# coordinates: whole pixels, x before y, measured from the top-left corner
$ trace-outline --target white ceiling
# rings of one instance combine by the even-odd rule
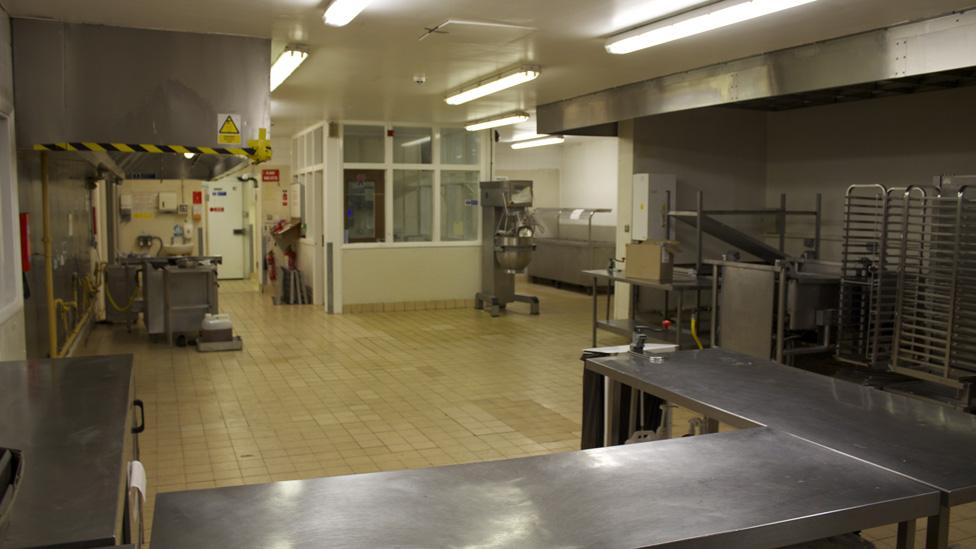
[[[602,49],[607,35],[641,24],[641,7],[656,0],[376,0],[346,28],[324,27],[320,17],[327,2],[316,0],[169,0],[161,3],[136,0],[0,0],[13,16],[40,16],[75,22],[271,37],[275,56],[289,42],[309,45],[310,59],[271,96],[275,136],[282,137],[320,119],[454,123],[545,103],[636,81],[764,52],[976,7],[976,0],[822,0],[764,18],[625,56],[611,56]],[[447,90],[522,62],[541,65],[543,76],[530,84],[458,107],[447,106],[442,99]],[[530,29],[489,29],[450,25],[451,33],[417,41],[424,30],[450,20],[484,21],[523,26]],[[427,83],[420,87],[412,82],[414,73],[426,73]]]

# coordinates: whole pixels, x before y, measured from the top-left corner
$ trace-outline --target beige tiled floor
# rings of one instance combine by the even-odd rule
[[[542,298],[542,317],[529,316],[524,305],[514,304],[509,315],[493,320],[487,313],[466,309],[329,316],[316,306],[277,306],[243,282],[221,283],[221,309],[232,314],[235,330],[244,338],[244,352],[204,354],[148,341],[145,333],[127,333],[124,328],[96,327],[85,350],[87,354],[131,353],[135,355],[137,396],[145,402],[148,426],[139,443],[150,480],[149,501],[158,492],[501,459],[578,449],[580,405],[580,349],[589,344],[589,297],[535,286],[530,290]],[[151,524],[152,503],[146,523]]]
[[[84,352],[88,354],[129,353],[135,354],[137,396],[145,402],[148,428],[139,441],[150,481],[146,524],[151,527],[154,496],[160,492],[481,461],[578,449],[580,422],[580,349],[590,344],[590,297],[538,286],[523,289],[542,298],[542,317],[531,317],[524,306],[516,303],[509,314],[495,320],[485,313],[466,309],[328,316],[316,306],[275,306],[246,282],[224,282],[221,287],[221,309],[230,313],[245,344],[243,352],[206,354],[149,342],[144,334],[117,327],[96,327]],[[976,506],[956,508],[951,533],[959,548],[976,548]],[[894,527],[869,531],[880,547],[893,547]],[[679,431],[688,415],[676,416],[675,429]],[[600,343],[621,343],[611,336]]]

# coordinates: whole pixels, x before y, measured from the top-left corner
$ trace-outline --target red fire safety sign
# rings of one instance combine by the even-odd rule
[[[262,182],[274,182],[276,183],[280,181],[280,173],[279,169],[262,169]]]

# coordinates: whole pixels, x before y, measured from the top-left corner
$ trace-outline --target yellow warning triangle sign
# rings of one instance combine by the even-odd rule
[[[240,130],[234,122],[231,116],[227,116],[225,120],[222,124],[219,130],[219,134],[240,134]]]

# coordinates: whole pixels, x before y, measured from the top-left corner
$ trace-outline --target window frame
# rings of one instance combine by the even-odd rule
[[[292,153],[291,158],[291,167],[292,181],[300,185],[301,189],[299,197],[293,197],[301,200],[301,222],[305,227],[299,242],[311,245],[317,245],[319,241],[319,235],[324,235],[324,227],[319,226],[319,220],[313,215],[316,210],[313,206],[316,202],[322,200],[325,190],[326,145],[328,135],[328,124],[324,121],[303,129],[292,135],[291,140]],[[315,159],[306,158],[309,151],[315,151],[314,140],[316,131],[321,131],[322,140],[320,144],[321,162],[313,163]],[[315,173],[320,171],[322,184],[320,189],[315,187]],[[307,140],[313,141],[310,145]]]
[[[343,243],[341,247],[352,249],[437,247],[469,247],[481,244],[481,209],[478,205],[475,222],[477,229],[476,238],[472,240],[441,241],[441,171],[463,171],[478,172],[479,181],[487,180],[490,169],[490,130],[480,131],[478,164],[442,164],[441,128],[459,129],[464,126],[453,125],[401,122],[386,122],[355,120],[341,122],[339,130],[339,151],[338,158],[342,161],[339,173],[344,174],[347,169],[374,170],[384,170],[388,191],[384,196],[384,216],[385,222],[384,241],[364,243]],[[394,170],[406,170],[429,171],[433,173],[432,206],[432,240],[421,242],[394,242]],[[383,127],[385,136],[384,149],[384,163],[344,162],[344,125]],[[430,128],[432,132],[432,162],[428,164],[394,163],[394,137],[389,134],[392,129],[405,127]],[[337,212],[344,220],[345,212],[340,208]]]

